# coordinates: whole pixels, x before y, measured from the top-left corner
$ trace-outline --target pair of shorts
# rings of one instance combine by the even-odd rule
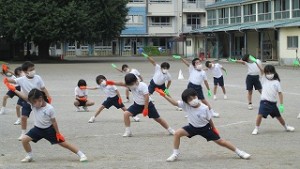
[[[81,101],[83,100],[76,99],[79,103],[78,107],[79,106],[86,106],[87,99],[86,101]]]
[[[253,90],[253,85],[255,89],[256,90],[261,90],[262,88],[262,87],[261,83],[259,79],[259,75],[247,75],[246,80],[246,90]]]
[[[262,100],[260,101],[259,114],[262,115],[266,119],[269,114],[272,118],[277,117],[281,117],[281,115],[278,108],[276,104],[276,102],[271,102],[266,100]]]
[[[145,105],[138,105],[138,104],[134,102],[134,104],[129,107],[128,110],[133,116],[135,116],[143,112],[144,106]],[[160,116],[157,111],[157,110],[152,102],[149,102],[148,107],[148,116],[149,118],[153,118],[155,119],[160,117]]]
[[[123,103],[119,104],[118,102],[119,98],[117,94],[116,96],[111,98],[109,97],[101,104],[107,109],[108,109],[112,106],[116,107],[118,109],[125,107]]]
[[[198,99],[202,100],[206,99],[205,98],[203,94],[202,86],[200,85],[196,85],[190,82],[189,81],[187,88],[193,88],[197,93],[197,95]]]
[[[183,129],[190,135],[187,137],[191,138],[196,135],[199,135],[203,137],[208,141],[214,140],[212,141],[219,140],[220,138],[220,136],[214,133],[209,123],[206,126],[197,128],[198,127],[195,127],[190,124],[186,126],[183,127]]]
[[[52,125],[49,127],[44,129],[40,128],[39,128],[35,126],[27,133],[25,134],[28,136],[33,139],[32,140],[34,143],[35,141],[35,143],[44,138],[45,139],[47,140],[52,144],[62,143],[64,141],[57,141],[56,136],[56,132],[53,127]]]
[[[11,98],[13,98],[13,97],[18,95],[14,94],[16,93],[10,90],[5,94],[7,95]],[[20,91],[20,86],[18,86],[17,85],[16,90]]]
[[[148,85],[148,90],[150,94],[153,94],[155,90],[155,88],[158,88],[163,90],[163,92],[166,88],[165,84],[159,85],[155,84],[153,80],[153,78],[150,82],[149,87]]]
[[[218,85],[222,87],[224,86],[224,80],[222,75],[221,77],[217,78],[214,77],[214,85],[217,86]]]
[[[30,104],[23,100],[22,105],[22,116],[26,116],[29,117],[32,110],[31,105]]]
[[[17,105],[22,106],[24,101],[23,99],[19,98],[18,97]]]

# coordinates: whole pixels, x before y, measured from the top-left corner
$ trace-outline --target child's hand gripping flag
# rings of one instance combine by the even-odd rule
[[[211,90],[208,90],[208,97],[211,97],[212,95],[212,94]]]
[[[120,105],[122,105],[122,100],[119,96],[118,103]]]
[[[228,61],[234,63],[238,62],[237,61],[236,59],[229,58]]]
[[[177,59],[181,59],[181,56],[177,55],[173,55],[173,58]]]
[[[255,63],[257,62],[257,60],[254,56],[250,55],[249,56],[249,60],[250,60]]]
[[[58,142],[60,141],[64,142],[65,140],[64,136],[60,133],[56,133],[56,138]]]
[[[142,113],[144,117],[145,116],[148,116],[148,107],[147,109],[145,108],[144,108]]]
[[[212,130],[215,134],[219,136],[219,132],[215,127],[213,128],[212,129]]]
[[[164,97],[166,94],[162,89],[156,88],[155,87],[155,91],[160,94],[160,95]]]
[[[280,113],[283,113],[284,111],[284,106],[285,105],[281,104],[280,103],[279,108]]]
[[[2,64],[2,72],[5,73],[7,72],[9,68],[8,67],[6,64]]]
[[[149,54],[147,54],[143,52],[141,54],[146,58],[150,57],[147,55]]]
[[[117,66],[116,65],[112,63],[111,65],[113,68],[117,68]]]

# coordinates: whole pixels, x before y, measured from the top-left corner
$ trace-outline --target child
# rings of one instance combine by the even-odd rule
[[[252,133],[254,135],[258,134],[260,123],[261,125],[262,118],[266,118],[269,114],[272,118],[276,117],[280,124],[284,127],[286,131],[293,131],[296,129],[294,127],[286,125],[286,124],[280,113],[283,113],[284,110],[283,99],[282,91],[280,83],[280,79],[278,74],[276,71],[274,66],[270,65],[266,65],[263,70],[259,65],[259,67],[263,75],[262,80],[262,89],[261,100],[258,115],[256,121],[256,126]],[[276,97],[278,93],[279,99],[279,104],[280,102],[279,109],[276,105],[277,101]]]
[[[180,129],[176,130],[174,137],[174,147],[173,154],[166,160],[169,162],[177,161],[179,154],[180,138],[184,136],[191,138],[196,135],[199,135],[203,137],[208,141],[213,141],[217,144],[221,146],[225,147],[234,152],[241,158],[246,159],[250,158],[250,154],[240,150],[232,145],[229,141],[224,140],[220,138],[218,131],[215,127],[211,117],[211,113],[206,105],[200,103],[197,92],[191,88],[187,88],[182,94],[182,101],[177,102],[170,97],[164,94],[163,91],[158,91],[165,99],[175,106],[181,107],[184,111],[188,113],[188,120],[189,124]]]
[[[51,98],[48,92],[42,79],[39,75],[36,75],[35,67],[33,63],[29,61],[27,61],[22,64],[22,70],[25,74],[25,76],[16,78],[17,79],[8,79],[7,81],[18,85],[21,87],[21,91],[24,95],[28,95],[28,94],[32,89],[36,88],[43,91],[46,95],[49,101],[51,102],[52,99]],[[25,135],[27,126],[27,120],[32,110],[30,104],[25,101],[23,101],[22,106],[21,129],[22,129],[22,131],[20,137],[17,139],[21,141],[22,137]]]
[[[17,94],[25,100],[29,102],[32,107],[32,111],[34,116],[34,126],[22,139],[22,143],[25,150],[27,154],[25,158],[20,161],[23,162],[33,162],[33,155],[31,147],[29,143],[32,141],[36,143],[43,138],[47,140],[52,144],[57,144],[71,151],[76,154],[80,157],[80,162],[87,161],[87,158],[79,149],[67,142],[65,140],[63,136],[60,132],[55,118],[55,111],[52,105],[48,104],[48,100],[44,92],[37,89],[32,89],[27,96],[20,92],[14,89],[14,86],[7,84],[8,88],[15,90],[16,94]]]
[[[106,94],[107,98],[102,104],[100,108],[96,111],[95,115],[90,118],[89,123],[94,123],[96,117],[101,113],[104,108],[108,109],[112,106],[117,107],[115,108],[119,109],[121,108],[124,112],[127,110],[123,103],[119,92],[115,85],[107,85],[105,84],[106,80],[107,80],[105,76],[101,75],[100,75],[96,77],[96,82],[98,85],[97,87],[93,88],[89,88],[87,89],[94,90],[98,89],[102,90]],[[135,121],[139,121],[139,118],[137,117],[133,117]]]
[[[167,95],[171,95],[169,94],[169,90],[171,83],[171,76],[169,72],[168,72],[170,68],[170,64],[168,62],[164,62],[160,65],[157,64],[152,57],[147,56],[149,55],[144,54],[144,55],[150,62],[154,67],[155,65],[155,72],[152,79],[151,80],[149,86],[148,85],[149,94],[152,95],[156,87],[157,88],[162,89]],[[178,107],[176,107],[176,110],[181,111],[182,111],[182,109]],[[150,96],[151,101],[153,101],[153,100]],[[164,84],[167,82],[167,85]]]
[[[75,98],[76,96],[74,103],[74,104],[77,109],[76,111],[78,112],[80,111],[80,107],[82,106],[84,110],[84,111],[88,112],[89,111],[87,107],[89,106],[93,106],[94,104],[95,103],[91,100],[89,100],[87,99],[88,91],[87,92],[86,87],[87,85],[85,80],[81,79],[78,82],[77,87],[75,87]]]
[[[199,58],[195,58],[192,60],[192,64],[191,64],[186,60],[180,56],[177,56],[177,59],[180,59],[185,65],[189,67],[189,82],[187,88],[192,88],[196,91],[198,95],[197,95],[198,97],[201,101],[202,102],[209,107],[209,109],[214,117],[219,117],[219,114],[215,112],[214,111],[211,107],[210,105],[203,95],[202,85],[203,81],[208,91],[208,95],[210,98],[211,94],[211,90],[210,90],[205,71],[203,71],[203,68],[201,62]]]
[[[5,114],[6,112],[6,108],[7,100],[8,98],[12,98],[16,95],[13,91],[9,90],[3,98],[2,106],[4,106],[1,109],[0,114]],[[14,125],[19,125],[21,124],[21,120],[20,116],[22,104],[23,101],[20,97],[17,102],[16,109],[17,119]],[[11,80],[12,79],[16,79],[18,77],[24,76],[24,74],[21,67],[17,67],[13,72],[9,70],[6,71],[12,74]],[[19,92],[20,90],[20,86],[16,86],[16,88]]]
[[[125,134],[124,132],[123,137],[131,137],[132,133],[130,129],[130,116],[134,116],[138,114],[143,113],[144,116],[149,116],[147,117],[152,118],[168,131],[169,133],[173,135],[174,134],[174,130],[170,127],[169,126],[165,120],[161,118],[154,105],[150,100],[149,102],[149,92],[147,86],[144,82],[139,82],[137,78],[134,74],[128,73],[125,77],[125,84],[122,82],[105,81],[107,85],[113,85],[129,87],[132,93],[134,102],[128,109],[124,114],[125,130]]]
[[[215,100],[217,99],[216,95],[217,89],[217,85],[219,85],[222,89],[224,96],[225,101],[227,99],[226,92],[224,85],[224,81],[223,77],[222,70],[226,73],[226,69],[221,65],[218,63],[214,64],[209,61],[208,60],[205,64],[209,71],[210,70],[212,72],[214,81],[214,88],[213,95],[214,93],[213,99]]]
[[[119,69],[115,66],[113,66],[114,68],[122,73],[127,73],[125,74],[130,73],[131,73],[137,76],[137,77],[139,81],[143,81],[143,79],[140,73],[137,69],[132,68],[128,68],[130,67],[126,64],[123,64],[122,67],[121,71],[120,69]],[[129,95],[129,90],[130,89],[126,88],[126,97],[127,101],[125,102],[130,102]]]
[[[246,90],[248,90],[248,96],[247,94],[248,104],[248,109],[251,110],[253,109],[252,100],[253,87],[261,93],[262,86],[260,81],[259,78],[260,71],[257,65],[261,65],[261,61],[259,59],[255,59],[257,60],[257,63],[255,63],[249,59],[250,57],[250,56],[254,58],[254,57],[246,53],[242,59],[243,60],[232,60],[233,62],[242,63],[242,64],[247,66],[248,68],[248,70],[246,80]]]

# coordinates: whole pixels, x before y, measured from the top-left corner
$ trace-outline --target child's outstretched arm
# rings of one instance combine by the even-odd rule
[[[13,85],[9,83],[9,79],[5,78],[4,77],[4,81],[3,81],[5,85],[6,85],[8,89],[12,91],[16,94],[21,98],[26,101],[28,101],[28,96],[21,92],[15,89],[17,88]]]
[[[56,137],[57,141],[65,141],[65,139],[63,135],[59,132],[58,126],[55,118],[51,118],[51,121],[54,129],[56,133]]]
[[[211,97],[212,94],[207,80],[204,80],[204,83],[208,91],[208,97]]]
[[[178,106],[178,102],[169,96],[165,94],[165,92],[161,89],[155,88],[155,91],[161,95],[163,97],[170,103],[175,106]]]
[[[116,66],[116,65],[112,63],[111,66],[118,71],[122,73],[124,72]]]
[[[173,58],[178,59],[180,59],[185,65],[189,67],[190,65],[190,63],[185,59],[179,55],[173,55]]]
[[[151,64],[155,66],[156,66],[156,63],[154,59],[146,54],[147,53],[142,53],[143,56],[148,59],[148,62],[149,60]]]

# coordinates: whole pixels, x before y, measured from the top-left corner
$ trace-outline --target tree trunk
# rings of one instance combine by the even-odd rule
[[[39,53],[38,55],[40,59],[44,59],[49,57],[49,53],[50,43],[49,41],[42,41],[38,43],[38,49]]]

